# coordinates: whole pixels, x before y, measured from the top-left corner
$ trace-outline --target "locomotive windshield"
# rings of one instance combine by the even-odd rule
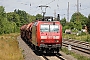
[[[50,32],[58,32],[59,30],[59,26],[57,25],[50,25]]]
[[[43,32],[49,32],[49,25],[41,25],[40,31]]]
[[[41,25],[40,30],[42,32],[58,32],[59,30],[59,26],[57,25]]]

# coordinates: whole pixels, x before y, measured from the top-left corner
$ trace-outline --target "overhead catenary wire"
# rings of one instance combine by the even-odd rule
[[[54,2],[56,0],[52,0],[52,1],[44,5],[48,5]],[[32,14],[38,12],[40,9],[37,10],[32,13]],[[42,2],[42,1],[41,0],[41,2]],[[37,7],[36,6],[36,8],[37,8]]]
[[[52,0],[52,1],[46,4],[47,5],[48,5],[54,2],[56,0]]]
[[[70,8],[73,8],[73,10],[70,9],[70,12],[69,13],[71,17],[71,14],[75,13],[75,12],[77,12],[76,7],[77,5],[74,4],[74,6],[73,5],[70,5]],[[54,9],[55,11],[58,11],[61,12],[66,10],[67,11],[67,8],[60,8],[59,4],[58,4],[58,1],[57,4],[54,4],[57,5],[57,7],[58,7],[57,9]],[[80,2],[79,5],[80,8],[79,9],[80,9],[80,11],[83,11],[83,10],[89,9],[89,7],[82,8],[82,6]],[[33,14],[36,13],[42,9],[35,7],[36,9],[35,11],[33,10],[34,12],[31,13]],[[48,5],[56,1],[56,0],[53,0],[49,2],[44,5]],[[66,12],[65,13],[63,13],[64,14],[66,15],[67,13]],[[62,13],[60,15],[62,15]],[[43,2],[41,1],[41,2]],[[59,9],[58,8],[59,8]]]

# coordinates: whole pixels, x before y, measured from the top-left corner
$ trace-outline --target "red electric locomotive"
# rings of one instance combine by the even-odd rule
[[[46,17],[45,16],[44,21],[41,21],[37,20],[36,22],[25,25],[25,27],[23,30],[21,27],[21,31],[24,30],[22,34],[21,32],[21,37],[22,35],[24,39],[25,37],[27,41],[28,40],[35,49],[36,50],[40,50],[40,51],[48,53],[49,52],[56,53],[57,52],[58,54],[59,50],[60,48],[61,50],[62,44],[62,26],[59,21],[53,21],[53,18],[49,16],[50,17]]]

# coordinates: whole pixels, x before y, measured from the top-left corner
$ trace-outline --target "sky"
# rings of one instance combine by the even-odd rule
[[[54,14],[55,12],[57,17],[57,14],[60,14],[60,19],[66,17],[67,19],[67,15],[68,3],[69,1],[69,19],[70,19],[73,13],[77,12],[77,0],[0,0],[0,6],[4,6],[5,7],[5,11],[8,12],[12,12],[16,9],[23,10],[32,15],[41,14],[42,11],[44,11],[45,11],[45,7],[44,9],[43,7],[41,11],[41,8],[38,6],[45,5],[50,6],[46,8],[46,13],[45,15],[48,16],[54,16],[55,18],[55,14]],[[79,12],[80,12],[85,16],[87,17],[90,13],[90,0],[79,0]]]

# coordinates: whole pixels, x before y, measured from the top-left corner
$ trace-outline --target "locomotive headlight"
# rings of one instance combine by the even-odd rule
[[[41,36],[41,39],[47,39],[47,36]]]
[[[59,42],[59,40],[56,40],[56,42]]]
[[[59,39],[59,36],[53,36],[53,39]]]
[[[41,42],[44,42],[44,40],[41,40]]]

